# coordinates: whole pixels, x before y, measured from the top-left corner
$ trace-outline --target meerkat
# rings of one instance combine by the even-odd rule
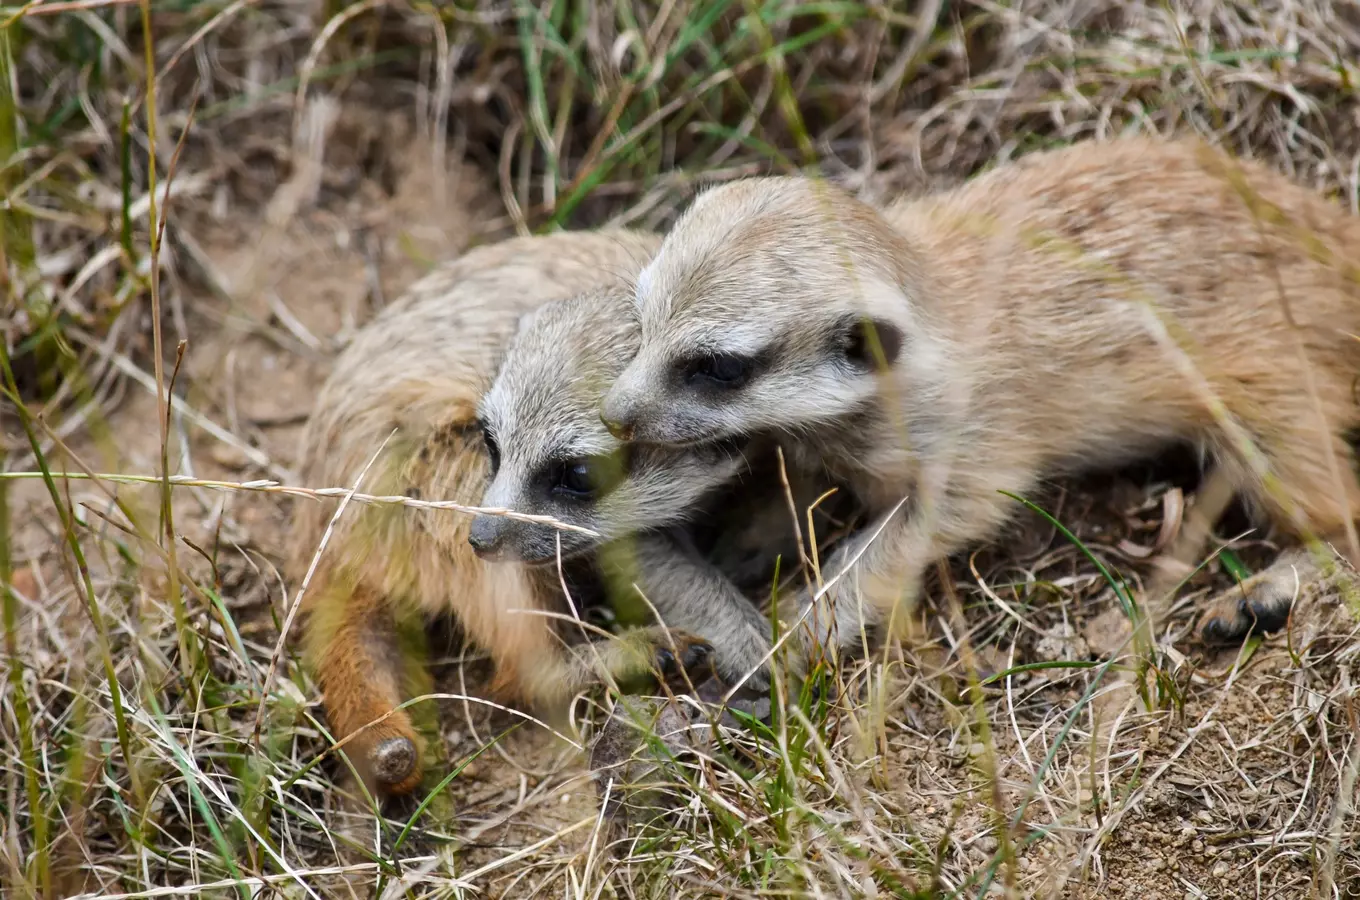
[[[616,678],[657,666],[666,674],[702,665],[708,646],[689,635],[644,628],[580,654],[567,651],[552,619],[534,613],[561,610],[557,575],[520,566],[488,565],[476,557],[467,541],[471,518],[461,512],[354,505],[339,518],[303,594],[303,654],[318,681],[330,727],[368,785],[384,794],[408,793],[421,780],[423,745],[403,701],[420,692],[422,671],[412,666],[399,641],[398,621],[452,613],[472,642],[488,653],[496,670],[494,689],[508,700],[552,708],[606,673]],[[524,312],[637,270],[659,244],[658,236],[621,230],[514,239],[473,250],[430,273],[362,329],[337,360],[306,426],[300,452],[302,476],[309,485],[349,486],[374,457],[361,491],[476,504],[484,491],[489,471],[476,409]],[[295,511],[288,574],[300,586],[334,514],[318,503],[300,503]],[[664,478],[656,483],[674,503],[683,503],[688,481],[664,491]],[[704,473],[685,473],[691,483]]]
[[[683,448],[637,447],[628,452],[599,419],[600,398],[638,342],[631,297],[624,286],[556,302],[529,312],[508,348],[501,369],[478,407],[493,472],[481,506],[512,509],[591,529],[598,537],[485,514],[471,524],[469,541],[482,558],[545,566],[588,553],[597,555],[604,577],[617,581],[615,590],[638,588],[666,624],[698,636],[714,649],[713,665],[721,678],[756,695],[768,689],[772,625],[752,600],[752,594],[771,591],[774,559],[797,565],[799,536],[791,518],[812,507],[823,534],[854,510],[841,500],[816,506],[817,497],[832,487],[808,472],[778,465],[773,443],[758,436]]]
[[[825,641],[849,626],[847,615],[900,621],[915,599],[925,567],[966,546],[987,540],[1018,507],[1003,492],[1023,496],[1046,478],[1114,465],[1186,438],[1200,446],[1234,487],[1289,532],[1339,543],[1353,557],[1360,496],[1350,435],[1360,421],[1354,389],[1360,366],[1360,219],[1260,164],[1235,159],[1197,139],[1126,138],[1034,154],[984,174],[949,192],[876,210],[829,184],[805,177],[759,177],[709,189],[681,216],[635,284],[641,346],[605,396],[600,414],[614,434],[634,442],[691,445],[758,431],[782,431],[858,494],[873,522],[828,561],[830,578],[843,572],[840,608],[820,614]],[[1253,630],[1276,631],[1287,622],[1298,570],[1313,558],[1295,549],[1241,587],[1210,601],[1198,626],[1206,643],[1234,643]]]

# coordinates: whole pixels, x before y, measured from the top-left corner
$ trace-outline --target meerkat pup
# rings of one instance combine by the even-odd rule
[[[755,438],[674,448],[623,445],[599,420],[599,399],[636,347],[638,336],[627,285],[545,305],[527,314],[479,408],[493,475],[481,502],[484,507],[509,508],[590,529],[599,537],[491,515],[478,516],[471,526],[470,541],[480,556],[542,566],[595,553],[603,575],[618,590],[640,590],[666,624],[696,635],[714,648],[714,668],[727,684],[738,682],[755,694],[768,690],[771,624],[750,597],[771,591],[776,557],[796,568],[799,550],[793,515],[814,505],[827,486],[801,470],[780,472],[772,443]],[[820,508],[822,526],[830,531],[834,515],[854,512],[841,503]]]
[[[701,664],[709,648],[690,635],[643,629],[593,647],[590,653],[569,651],[554,620],[534,613],[565,612],[555,571],[481,562],[467,542],[471,517],[458,512],[353,504],[335,523],[328,545],[316,556],[334,512],[318,503],[300,503],[296,509],[288,574],[298,586],[317,560],[303,596],[303,653],[320,686],[330,727],[369,786],[389,795],[409,792],[421,779],[421,740],[403,701],[424,691],[424,666],[399,641],[401,622],[452,613],[473,643],[488,653],[496,669],[495,689],[509,700],[553,708],[599,677],[625,678],[658,666],[666,672]],[[515,239],[473,250],[425,277],[360,331],[338,360],[318,398],[302,439],[301,471],[307,485],[349,487],[374,457],[360,491],[476,505],[485,490],[489,469],[476,409],[524,312],[637,271],[660,242],[655,236],[617,230]],[[718,454],[714,470],[682,469],[669,487],[663,474],[649,484],[664,503],[682,505],[736,471]]]
[[[685,212],[636,282],[641,347],[606,395],[601,414],[614,433],[635,442],[688,445],[764,430],[782,431],[857,493],[876,520],[827,563],[831,578],[844,571],[837,611],[817,611],[827,640],[857,617],[890,619],[914,600],[924,569],[944,556],[993,536],[1017,507],[1002,491],[1023,496],[1047,478],[1149,455],[1171,441],[1189,439],[1203,447],[1240,492],[1263,507],[1286,531],[1336,542],[1355,554],[1354,519],[1360,506],[1354,451],[1346,437],[1360,422],[1353,384],[1360,369],[1360,219],[1261,165],[1233,159],[1200,141],[1131,138],[1034,154],[938,196],[875,210],[828,184],[796,176],[750,179],[707,190]],[[1310,567],[1307,555],[1293,552],[1243,586],[1210,603],[1199,628],[1207,642],[1234,642],[1253,629],[1276,630],[1287,621],[1298,566]]]

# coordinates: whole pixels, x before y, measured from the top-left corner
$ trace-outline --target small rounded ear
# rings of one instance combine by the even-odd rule
[[[902,331],[895,325],[883,319],[857,318],[849,322],[843,344],[846,357],[854,366],[866,372],[893,366],[900,355],[904,337]]]

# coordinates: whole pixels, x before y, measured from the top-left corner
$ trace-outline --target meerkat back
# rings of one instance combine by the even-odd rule
[[[1296,505],[1269,503],[1287,524],[1328,530],[1342,525],[1335,498],[1342,485],[1326,457],[1350,458],[1342,436],[1359,422],[1352,386],[1360,359],[1360,217],[1259,163],[1230,157],[1200,141],[1128,138],[1106,143],[1088,143],[1019,160],[938,198],[891,207],[886,215],[932,263],[932,278],[947,301],[932,304],[955,340],[986,365],[974,366],[973,414],[999,434],[1011,425],[1035,441],[1035,456],[1046,471],[1143,455],[1169,439],[1202,436],[1245,470],[1215,402],[1234,418],[1240,439],[1254,442],[1295,496]]]
[[[338,359],[307,424],[301,445],[300,470],[307,487],[353,487],[371,459],[361,492],[477,504],[487,480],[485,454],[475,419],[477,401],[494,376],[504,349],[524,312],[589,288],[618,271],[639,266],[660,240],[647,234],[616,230],[514,239],[472,251],[430,273],[362,329]],[[425,677],[418,661],[404,660],[398,641],[398,619],[451,613],[471,639],[492,657],[497,687],[512,699],[534,701],[532,666],[559,651],[549,619],[531,614],[542,603],[520,567],[484,565],[467,545],[468,516],[457,512],[352,504],[336,524],[304,595],[304,652],[320,686],[333,734],[340,741],[367,725],[346,747],[366,780],[390,794],[408,791],[420,780],[420,740],[406,712],[395,709]],[[330,504],[297,501],[287,572],[296,590],[307,573],[335,510]]]

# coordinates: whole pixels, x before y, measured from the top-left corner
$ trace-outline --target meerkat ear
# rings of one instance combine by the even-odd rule
[[[886,320],[857,317],[849,323],[842,344],[847,360],[859,369],[869,371],[893,366],[900,355],[904,337],[901,329]]]

